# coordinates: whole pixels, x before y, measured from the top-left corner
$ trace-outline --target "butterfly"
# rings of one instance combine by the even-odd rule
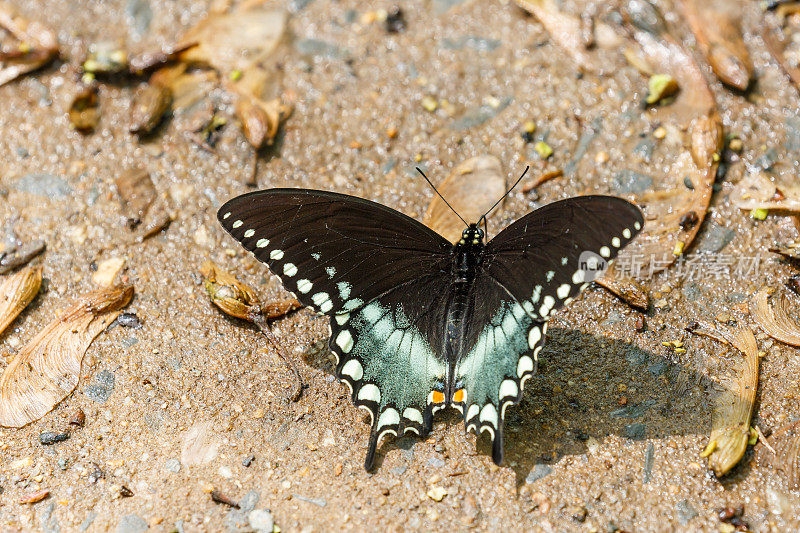
[[[421,223],[389,207],[356,197],[320,190],[277,188],[248,193],[231,199],[218,210],[220,225],[282,280],[283,285],[305,305],[330,317],[330,347],[336,358],[336,376],[349,387],[352,401],[370,414],[371,428],[364,468],[372,470],[378,444],[385,435],[429,434],[435,413],[451,405],[462,413],[467,431],[487,432],[492,440],[492,459],[500,465],[503,457],[503,425],[507,407],[519,403],[525,382],[534,374],[551,315],[574,298],[594,279],[603,263],[611,260],[642,230],[643,220],[640,209],[624,199],[608,196],[583,196],[557,201],[526,214],[488,241],[478,222],[467,224],[459,241],[453,244]]]

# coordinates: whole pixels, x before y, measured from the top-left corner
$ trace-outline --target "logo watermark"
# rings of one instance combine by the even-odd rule
[[[584,282],[590,282],[594,281],[602,276],[608,268],[608,261],[600,255],[590,251],[584,251],[579,255],[578,267],[584,274]]]

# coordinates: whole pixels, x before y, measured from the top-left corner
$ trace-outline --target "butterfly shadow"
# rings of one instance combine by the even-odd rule
[[[713,402],[708,401],[719,389],[719,385],[704,375],[671,361],[667,356],[646,351],[631,343],[591,335],[571,329],[551,328],[548,332],[548,341],[540,355],[537,374],[528,381],[521,403],[507,412],[505,423],[505,465],[515,470],[519,486],[529,477],[548,471],[547,465],[555,462],[565,455],[581,455],[587,453],[591,438],[601,443],[605,437],[614,434],[632,442],[675,435],[702,434],[710,431]],[[491,456],[491,448],[485,439],[479,439],[478,451]]]

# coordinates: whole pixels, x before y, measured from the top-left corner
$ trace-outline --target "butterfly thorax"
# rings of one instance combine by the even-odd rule
[[[484,246],[484,232],[475,224],[470,224],[464,231],[461,238],[453,247],[454,269],[455,283],[468,283],[474,279]]]

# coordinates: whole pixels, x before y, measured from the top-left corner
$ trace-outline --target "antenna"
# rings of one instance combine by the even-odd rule
[[[461,221],[465,224],[465,226],[469,227],[469,225],[453,207],[447,201],[439,192],[436,188],[419,167],[415,167],[418,172],[422,175],[427,182],[437,194],[451,210],[455,214],[456,214]]]
[[[510,193],[523,178],[526,174],[530,167],[526,165],[526,167],[522,174],[516,181],[497,202],[479,218],[479,224],[482,218],[486,222],[486,216],[506,197],[510,194]]]

